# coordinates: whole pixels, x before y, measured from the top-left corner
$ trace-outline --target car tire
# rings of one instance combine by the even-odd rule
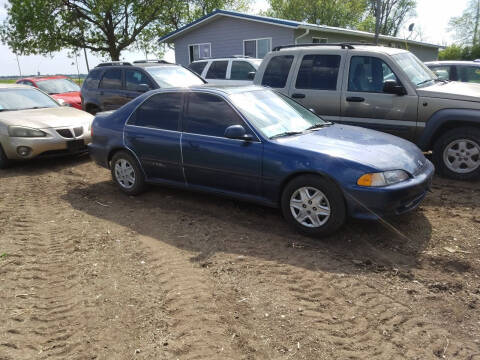
[[[115,153],[111,161],[111,169],[112,179],[123,192],[129,195],[137,195],[141,193],[145,190],[145,178],[142,170],[136,159],[132,155],[125,151],[120,151]]]
[[[438,173],[448,178],[460,180],[471,180],[480,178],[480,129],[472,127],[463,127],[457,129],[451,130],[444,133],[435,143],[433,149],[433,159]]]
[[[346,208],[343,194],[333,181],[320,176],[312,175],[305,175],[294,178],[285,187],[282,194],[281,203],[282,212],[287,222],[303,234],[310,236],[320,237],[329,235],[335,232],[345,223],[346,217]]]
[[[10,162],[5,153],[3,150],[2,146],[0,144],[0,169],[4,169],[7,168],[10,164]]]
[[[93,115],[96,115],[96,113],[100,112],[100,108],[96,107],[98,106],[92,105],[88,105],[86,109],[87,109],[87,112]]]

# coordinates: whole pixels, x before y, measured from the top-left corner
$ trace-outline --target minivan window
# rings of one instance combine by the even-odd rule
[[[101,69],[95,69],[91,71],[90,72],[84,82],[83,86],[88,89],[94,89],[98,88],[99,84],[100,77],[101,73]]]
[[[339,68],[341,57],[340,55],[305,55],[302,60],[298,73],[295,87],[298,89],[332,90],[336,90]]]
[[[201,62],[194,62],[189,64],[188,67],[189,69],[193,71],[199,75],[201,75],[207,63],[208,62],[205,61]]]
[[[271,58],[265,70],[262,81],[262,86],[268,86],[274,88],[284,88],[288,77],[293,60],[294,56],[292,55],[282,55],[280,56],[276,56]]]
[[[351,59],[350,64],[348,86],[348,91],[359,92],[363,92],[382,93],[385,81],[390,80],[394,80],[398,82],[398,79],[388,65],[382,60],[376,57],[362,56],[353,56]]]
[[[154,95],[149,98],[142,104],[138,108],[128,121],[128,125],[133,125],[158,129],[171,130],[178,130],[178,123],[182,105],[182,94],[177,92],[170,93],[163,93]]]
[[[233,61],[232,63],[230,80],[250,80],[249,77],[249,73],[254,72],[256,72],[256,69],[249,63],[245,61]]]
[[[104,74],[100,83],[99,87],[105,89],[121,89],[122,87],[122,70],[118,69],[108,69],[110,70],[106,70]]]
[[[140,71],[136,70],[125,70],[125,82],[126,88],[127,90],[136,91],[138,90],[138,86],[142,84],[148,85],[151,90],[153,87],[151,82],[149,78],[145,74]]]
[[[226,73],[228,65],[228,61],[213,61],[211,64],[206,76],[207,79],[225,79],[226,77]]]
[[[245,126],[242,119],[238,115],[226,101],[215,95],[203,93],[190,93],[187,108],[183,121],[184,125],[184,131],[190,133],[206,135],[219,137],[223,137],[227,127],[239,124]]]

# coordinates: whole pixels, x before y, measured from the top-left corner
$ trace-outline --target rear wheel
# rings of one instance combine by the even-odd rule
[[[472,180],[480,177],[480,129],[466,127],[452,130],[445,133],[434,143],[433,156],[436,167],[439,173],[449,178],[461,180]]]
[[[144,175],[136,159],[128,153],[124,151],[118,151],[113,157],[111,163],[111,171],[113,180],[122,191],[130,195],[137,195],[144,191],[145,187],[145,180]]]
[[[4,151],[3,150],[2,146],[0,144],[0,169],[4,169],[8,167],[10,164],[10,162],[7,157]]]
[[[306,235],[317,236],[326,236],[336,231],[344,224],[346,217],[346,209],[344,199],[342,193],[333,182],[320,176],[310,175],[306,175],[297,177],[288,183],[283,192],[282,199],[282,211],[286,220],[298,230]]]
[[[94,115],[99,112],[100,112],[100,110],[97,106],[93,105],[87,105],[87,109],[86,107],[87,112],[93,115]]]

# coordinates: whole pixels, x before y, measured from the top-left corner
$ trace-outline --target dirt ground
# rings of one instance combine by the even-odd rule
[[[351,221],[336,235],[324,240],[307,239],[290,229],[276,210],[201,194],[156,187],[138,197],[128,197],[115,188],[108,171],[95,165],[86,157],[25,163],[0,173],[0,359],[389,359],[480,359],[480,183],[464,183],[435,178],[433,192],[416,212],[391,220],[394,230],[380,223]]]

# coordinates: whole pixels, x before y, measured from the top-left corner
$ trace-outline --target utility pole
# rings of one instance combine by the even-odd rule
[[[375,45],[378,45],[379,36],[380,28],[380,22],[382,1],[380,0],[376,0],[375,13],[376,22],[375,23],[375,36],[374,41]]]

